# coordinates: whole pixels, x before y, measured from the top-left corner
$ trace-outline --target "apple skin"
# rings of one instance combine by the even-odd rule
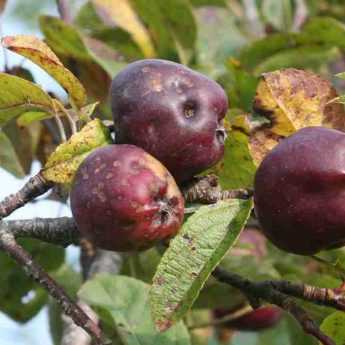
[[[183,182],[188,180],[193,176],[205,170],[218,162],[224,156],[224,148],[225,132],[223,126],[223,120],[228,108],[228,100],[225,92],[219,84],[205,76],[180,64],[164,60],[154,59],[138,60],[128,65],[113,79],[111,87],[111,102],[116,134],[116,142],[133,144],[141,147],[155,157],[165,165],[175,178],[177,182]]]
[[[281,309],[275,306],[263,306],[248,313],[236,319],[227,322],[223,325],[227,328],[234,329],[241,331],[261,331],[272,327],[278,324],[282,317],[283,313]],[[215,313],[216,318],[222,318],[231,313],[231,311],[227,310],[216,310]]]
[[[180,228],[184,214],[184,201],[180,191],[173,178],[165,167],[158,161],[142,149],[132,145],[108,145],[108,146],[96,149],[83,161],[76,174],[70,195],[72,212],[78,228],[82,235],[100,248],[117,251],[128,251],[148,249],[158,242],[174,236]]]
[[[339,131],[322,127],[308,127],[300,130],[286,139],[282,140],[263,160],[256,173],[254,190],[255,212],[262,227],[262,231],[274,245],[283,250],[291,253],[303,255],[312,255],[322,250],[342,247],[345,243],[345,134]]]

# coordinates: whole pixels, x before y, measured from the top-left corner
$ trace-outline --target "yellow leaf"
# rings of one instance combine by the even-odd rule
[[[86,124],[82,129],[82,130],[75,134],[66,142],[58,146],[48,159],[46,164],[42,171],[42,175],[49,181],[57,183],[70,184],[73,180],[75,174],[82,161],[96,148],[107,145],[111,143],[111,139],[109,131],[102,123],[99,119],[95,119]]]
[[[14,36],[7,36],[2,39],[2,46],[29,59],[41,67],[66,89],[72,99],[79,108],[86,104],[86,93],[84,87],[74,75],[66,68],[64,66],[52,50],[45,43],[34,36],[28,35],[18,35]]]

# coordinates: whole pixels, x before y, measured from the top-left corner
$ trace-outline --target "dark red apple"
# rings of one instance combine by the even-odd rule
[[[142,149],[132,145],[110,145],[95,150],[84,160],[77,172],[70,195],[72,212],[79,230],[83,235],[100,248],[117,251],[127,251],[147,249],[159,241],[169,238],[177,233],[182,222],[184,213],[184,200],[172,176],[162,164]]]
[[[242,331],[258,331],[270,328],[274,326],[282,319],[283,313],[281,309],[275,306],[263,306],[248,313],[240,317],[225,323],[224,324],[225,327]],[[224,310],[218,310],[214,313],[216,318],[220,318],[224,317],[234,311]]]
[[[218,162],[223,157],[225,133],[222,122],[228,108],[227,96],[221,86],[207,77],[180,64],[168,61],[155,59],[148,59],[135,62],[130,64],[117,75],[112,82],[111,89],[111,102],[113,115],[116,128],[116,142],[121,143],[129,143],[141,147],[162,162],[179,182],[187,180]]]
[[[281,141],[263,160],[256,173],[254,193],[255,211],[265,235],[278,247],[288,252],[305,255],[311,255],[323,250],[340,247],[345,244],[345,134],[339,131],[322,127],[309,127],[300,130],[288,138]]]

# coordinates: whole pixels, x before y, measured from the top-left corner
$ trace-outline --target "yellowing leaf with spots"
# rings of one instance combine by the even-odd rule
[[[34,36],[28,35],[19,35],[15,36],[7,36],[2,39],[2,46],[29,59],[38,65],[54,78],[58,82],[63,86],[77,106],[82,107],[86,102],[86,93],[84,87],[74,75],[66,68],[64,66],[52,50],[45,43]]]
[[[262,159],[278,142],[280,138],[285,137],[304,127],[311,126],[324,126],[334,128],[345,131],[345,113],[344,106],[338,103],[330,102],[338,96],[330,82],[311,72],[292,68],[280,70],[263,74],[257,88],[253,106],[255,112],[265,117],[269,120],[270,124],[266,124],[260,129],[255,129],[250,135],[250,150],[255,161],[258,165]]]
[[[130,33],[133,39],[141,49],[146,57],[152,57],[156,55],[152,41],[148,31],[135,12],[132,7],[129,0],[93,0],[92,2],[98,14],[103,20],[107,24],[111,26],[117,26]]]
[[[49,181],[57,183],[70,184],[73,180],[75,174],[82,161],[95,149],[99,147],[105,146],[111,143],[110,133],[107,127],[105,127],[99,119],[95,119],[84,126],[82,130],[74,135],[66,142],[58,146],[48,159],[46,164],[42,171],[43,176]]]
[[[289,68],[291,69],[280,70],[263,74],[263,76],[258,86],[254,102],[254,109],[259,113],[265,115],[271,119],[272,123],[271,131],[278,135],[287,136],[299,129],[308,126],[312,126],[323,125],[325,118],[324,112],[327,102],[334,98],[336,94],[334,89],[328,81],[311,72]]]

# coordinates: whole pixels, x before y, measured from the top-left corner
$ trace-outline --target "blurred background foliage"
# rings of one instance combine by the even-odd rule
[[[256,166],[251,149],[248,128],[255,125],[269,127],[271,119],[256,113],[252,107],[262,73],[291,67],[314,71],[332,82],[339,94],[345,93],[344,81],[333,76],[345,70],[345,5],[343,0],[153,0],[92,1],[78,0],[65,1],[68,10],[59,12],[54,0],[0,1],[6,5],[0,23],[13,22],[16,27],[15,33],[31,33],[42,37],[68,68],[81,80],[87,91],[89,102],[100,102],[95,113],[103,119],[110,119],[108,91],[111,80],[128,62],[143,58],[162,58],[186,64],[218,81],[225,89],[231,101],[226,124],[229,133],[224,161],[211,171],[217,173],[224,188],[251,187]],[[223,266],[253,279],[282,278],[311,283],[321,286],[335,287],[340,284],[345,263],[345,251],[339,250],[321,254],[322,258],[335,264],[320,263],[308,258],[284,254],[268,244],[264,256],[257,257],[248,244],[238,243],[237,249],[244,245],[245,250],[229,253],[222,262]],[[58,142],[54,121],[46,118],[43,122],[30,121],[23,127],[23,121],[10,121],[0,131],[0,166],[19,178],[27,175],[34,161],[43,164]],[[2,271],[0,301],[0,309],[16,321],[24,322],[33,317],[48,302],[48,297],[29,280],[22,277],[12,263],[1,254]],[[294,321],[287,317],[276,328],[262,333],[236,333],[232,340],[232,345],[306,345],[317,344],[303,333]],[[26,246],[42,264],[46,264],[47,270],[63,283],[70,283],[69,289],[75,293],[80,285],[79,278],[72,282],[71,276],[79,277],[70,267],[63,266],[63,250],[53,251],[47,246],[28,241]],[[35,80],[45,90],[66,100],[66,94],[52,80],[43,78],[44,72],[37,73],[32,65],[6,51],[2,53],[2,70],[29,80]],[[210,280],[195,305],[193,313],[209,312],[204,308],[231,307],[244,298],[240,293]],[[126,261],[123,271],[149,283],[161,256],[160,250],[154,249],[136,255]],[[221,344],[215,333],[209,337],[203,333],[193,332],[193,345]],[[61,324],[57,305],[51,305],[51,328],[55,339],[59,339]],[[332,312],[328,309],[309,305],[308,309],[319,323]],[[22,298],[35,289],[35,296],[28,305]],[[48,198],[56,198],[53,193]]]

